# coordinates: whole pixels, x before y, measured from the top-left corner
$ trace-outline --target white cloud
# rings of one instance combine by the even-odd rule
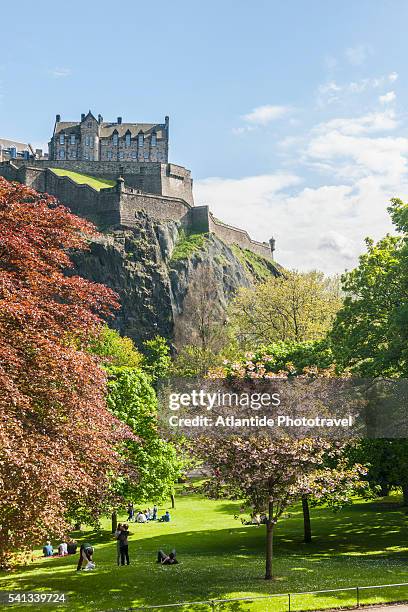
[[[385,94],[378,97],[381,104],[388,104],[394,102],[396,98],[396,95],[394,91],[390,91]]]
[[[369,77],[361,79],[357,81],[352,81],[345,83],[339,83],[333,80],[323,83],[318,87],[317,96],[318,105],[321,107],[335,103],[345,99],[345,98],[373,90],[388,86],[390,82],[394,82],[398,77],[398,73],[394,72],[388,75],[384,75],[377,77]]]
[[[359,66],[363,64],[372,52],[372,48],[365,44],[361,44],[356,46],[347,48],[345,52],[345,55],[350,64],[354,66]]]
[[[392,133],[399,122],[394,113],[389,108],[383,112],[374,112],[351,118],[339,117],[318,125],[305,135],[296,139],[283,139],[282,147],[293,148],[290,161],[298,160],[298,169],[291,174],[280,172],[237,179],[215,177],[195,182],[196,204],[209,204],[216,216],[234,225],[245,228],[253,238],[264,241],[273,235],[276,239],[276,259],[282,265],[306,270],[318,268],[328,273],[339,272],[356,266],[359,254],[365,249],[364,238],[368,235],[377,240],[392,228],[386,209],[391,197],[403,197],[408,191],[408,138]],[[319,182],[313,187],[302,187],[300,173],[304,170],[303,163],[315,172]]]
[[[247,123],[258,126],[262,126],[281,118],[286,115],[290,112],[290,108],[286,106],[270,105],[264,105],[255,108],[249,113],[242,116],[242,119]]]
[[[70,76],[72,72],[70,68],[58,67],[51,70],[51,75],[56,78],[64,78]]]
[[[398,124],[394,111],[390,109],[382,112],[373,112],[358,117],[342,118],[332,119],[325,123],[319,125],[312,131],[315,133],[327,133],[331,131],[338,131],[343,134],[350,135],[388,131],[395,129]]]

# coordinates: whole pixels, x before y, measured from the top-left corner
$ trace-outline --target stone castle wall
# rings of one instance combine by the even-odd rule
[[[243,249],[247,249],[272,261],[273,255],[268,244],[252,240],[246,231],[226,224],[213,217],[208,206],[193,206],[182,197],[168,196],[163,194],[145,193],[138,188],[127,186],[124,180],[118,180],[116,186],[98,191],[88,185],[77,183],[67,176],[59,176],[46,166],[37,161],[33,167],[16,163],[12,162],[0,162],[0,175],[9,180],[23,183],[37,190],[54,196],[71,209],[73,213],[86,218],[103,230],[111,226],[132,226],[135,222],[135,212],[143,210],[154,219],[178,221],[189,233],[212,232],[228,245],[236,244]],[[103,166],[106,162],[75,162],[81,164],[76,171],[97,176],[96,172],[88,170],[90,164],[96,163]],[[168,164],[172,173],[177,173],[180,167]],[[70,161],[67,168],[74,170]],[[51,162],[62,164],[63,162]]]
[[[104,179],[115,180],[120,176],[124,177],[126,185],[150,194],[155,194],[184,199],[188,204],[193,205],[192,181],[190,171],[183,167],[171,163],[133,162],[70,160],[35,160],[30,162],[30,167],[40,168],[44,169],[48,167],[60,168]],[[23,160],[13,160],[17,166],[22,167],[28,163]]]
[[[265,258],[271,259],[272,255],[269,243],[255,241],[251,239],[249,235],[246,231],[227,224],[217,219],[209,211],[209,231],[212,232],[227,244],[231,245],[236,244],[243,249],[249,250]]]

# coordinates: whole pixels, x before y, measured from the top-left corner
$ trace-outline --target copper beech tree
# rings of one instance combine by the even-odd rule
[[[107,410],[105,401],[106,377],[95,356],[84,350],[89,334],[98,333],[102,317],[107,317],[117,305],[115,294],[106,288],[64,271],[71,266],[68,249],[85,249],[87,239],[96,232],[91,224],[73,215],[50,196],[40,194],[29,188],[0,178],[0,502],[0,565],[7,565],[13,551],[24,551],[48,535],[62,535],[68,528],[66,517],[81,508],[96,516],[108,493],[112,476],[122,473],[124,458],[118,451],[122,442],[132,436],[131,432]]]

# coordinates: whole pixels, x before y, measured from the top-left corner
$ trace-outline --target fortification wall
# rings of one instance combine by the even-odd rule
[[[175,198],[168,198],[163,196],[139,193],[125,187],[120,194],[120,213],[121,223],[125,225],[131,225],[134,220],[136,211],[144,210],[148,214],[154,218],[161,220],[171,220],[181,222],[184,227],[189,228],[190,222],[190,214],[191,208],[184,200]]]
[[[214,218],[214,216],[209,212],[209,231],[213,232],[216,235],[228,245],[236,244],[243,249],[247,249],[267,259],[273,259],[271,250],[269,244],[252,240],[246,231],[224,223]]]
[[[169,164],[150,162],[103,161],[69,160],[34,160],[29,162],[30,168],[39,168],[44,169],[48,167],[59,168],[110,180],[116,180],[120,175],[124,178],[127,186],[141,190],[146,193],[184,199],[188,204],[193,205],[193,198],[191,172],[184,167],[173,164]],[[16,167],[22,167],[27,165],[27,161],[16,159]]]
[[[179,221],[187,231],[193,233],[212,232],[228,245],[236,244],[243,249],[247,249],[267,259],[273,260],[273,255],[269,244],[252,240],[246,231],[219,221],[210,212],[208,206],[192,206],[184,198],[143,192],[139,189],[129,187],[124,180],[118,181],[116,186],[98,191],[87,185],[80,185],[68,177],[60,177],[42,163],[45,167],[29,167],[4,161],[0,166],[0,175],[10,180],[16,180],[32,187],[41,192],[46,192],[56,197],[75,213],[88,219],[102,229],[110,226],[121,225],[133,226],[136,211],[143,210],[155,219]],[[180,167],[168,164],[173,175],[166,178],[177,180],[176,174]],[[106,162],[77,162],[85,167],[78,166],[78,170],[86,174],[86,164]],[[180,172],[186,169],[181,168]]]
[[[68,177],[62,177],[57,175],[47,168],[45,171],[46,181],[46,192],[56,197],[63,203],[70,208],[73,213],[85,217],[101,228],[120,223],[120,196],[115,187],[98,191],[88,185],[82,184],[78,184]]]

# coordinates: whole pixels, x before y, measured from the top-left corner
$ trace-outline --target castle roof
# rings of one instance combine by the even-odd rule
[[[130,131],[132,137],[136,137],[141,131],[145,134],[156,132],[158,138],[165,138],[165,126],[162,124],[138,123],[125,123],[103,122],[100,125],[100,137],[105,138],[111,137],[115,129],[120,137],[125,135],[126,132]],[[81,122],[74,122],[60,121],[55,124],[55,129],[54,134],[57,134],[61,132],[68,133],[79,133],[81,124]]]

